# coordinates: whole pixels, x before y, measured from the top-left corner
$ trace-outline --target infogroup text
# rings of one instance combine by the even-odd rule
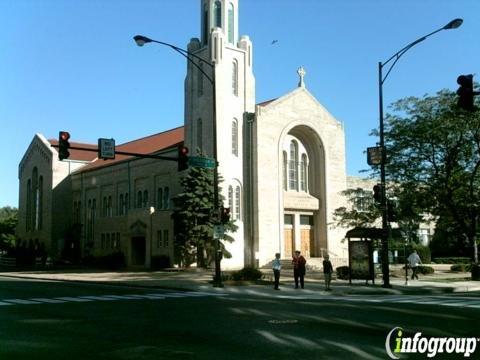
[[[465,337],[461,338],[451,337],[424,337],[421,332],[416,332],[413,337],[408,337],[404,336],[403,328],[398,327],[394,327],[388,334],[386,338],[385,346],[387,353],[391,359],[401,359],[398,355],[412,353],[426,354],[427,358],[434,358],[438,353],[457,354],[463,354],[464,357],[468,357],[475,352],[477,345],[480,339],[475,337]]]

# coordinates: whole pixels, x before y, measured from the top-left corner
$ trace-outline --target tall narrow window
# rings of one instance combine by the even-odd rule
[[[126,193],[124,198],[125,208],[124,214],[127,214],[128,212],[129,206],[130,208],[129,201],[129,195],[130,194]]]
[[[162,246],[162,232],[163,231],[159,230],[157,232],[157,248],[163,247]]]
[[[238,156],[238,123],[236,119],[235,118],[232,122],[232,154],[236,156]]]
[[[203,146],[203,127],[203,123],[201,118],[199,118],[197,122],[197,146],[201,153]]]
[[[232,63],[232,94],[236,96],[238,96],[238,63],[235,59]]]
[[[163,209],[163,190],[162,188],[158,188],[157,191],[157,207],[159,210]]]
[[[229,3],[228,14],[228,42],[231,44],[235,43],[234,42],[234,7],[232,3]]]
[[[233,207],[233,187],[231,186],[229,186],[228,191],[228,207],[229,207],[231,212],[235,211],[234,210]]]
[[[148,191],[146,190],[144,190],[143,195],[143,202],[142,204],[145,209],[148,205]]]
[[[102,208],[101,215],[105,217],[106,215],[107,217],[107,198],[105,195],[103,198],[102,204]]]
[[[301,191],[307,191],[307,158],[306,154],[302,154],[300,165],[300,187]]]
[[[288,167],[288,163],[287,152],[285,151],[283,151],[283,186],[284,190],[288,190],[288,181],[287,183],[288,176],[287,172]]]
[[[199,67],[201,68],[196,70],[197,72],[197,94],[199,97],[203,95],[203,80],[204,76],[201,70],[203,70],[203,62],[200,62]]]
[[[166,248],[168,248],[169,244],[169,232],[168,230],[164,230],[163,235],[163,246]]]
[[[108,217],[112,217],[113,215],[113,211],[112,196],[108,196],[107,209],[107,215]]]
[[[165,187],[164,190],[164,209],[167,210],[170,208],[170,200],[169,187]]]
[[[38,227],[38,171],[36,167],[33,169],[32,176],[32,215],[32,229],[37,231]]]
[[[214,26],[217,27],[222,27],[222,14],[221,3],[220,1],[216,1],[214,5]]]
[[[297,190],[298,192],[298,165],[297,167],[298,161],[298,145],[296,141],[292,141],[290,145],[290,150],[289,171],[289,189],[292,190]]]
[[[31,227],[31,216],[32,202],[31,198],[32,194],[32,184],[31,179],[28,179],[27,184],[27,195],[26,214],[26,230],[29,231]]]
[[[120,194],[119,197],[118,215],[124,215],[124,195],[122,194]]]
[[[39,179],[38,192],[39,196],[38,211],[39,216],[38,217],[38,229],[42,229],[43,222],[42,217],[43,219],[43,176],[40,176]]]
[[[240,217],[241,211],[241,199],[240,194],[241,196],[240,187],[241,186],[237,186],[235,192],[235,218],[238,220],[240,220],[241,216]]]

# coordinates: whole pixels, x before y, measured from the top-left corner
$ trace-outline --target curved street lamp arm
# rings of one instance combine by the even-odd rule
[[[445,27],[442,27],[412,42],[403,48],[393,55],[386,61],[380,64],[382,68],[386,65],[392,60],[395,59],[393,63],[391,64],[381,82],[383,84],[387,78],[389,74],[395,65],[402,55],[417,44],[423,41],[434,34],[441,31],[445,29]]]
[[[186,58],[190,62],[209,80],[212,85],[215,81],[193,60],[195,59],[202,63],[206,64],[213,69],[214,65],[208,61],[184,49],[178,47],[172,44],[148,38],[141,35],[138,35],[133,38],[137,43],[137,45],[141,46],[145,43],[151,42],[155,43],[169,47]]]

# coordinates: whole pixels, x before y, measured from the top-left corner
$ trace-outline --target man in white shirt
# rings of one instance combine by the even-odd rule
[[[280,290],[279,287],[279,282],[281,266],[280,257],[280,253],[276,253],[275,256],[275,258],[272,263],[272,267],[274,274],[275,283],[274,284],[274,289],[276,290]]]

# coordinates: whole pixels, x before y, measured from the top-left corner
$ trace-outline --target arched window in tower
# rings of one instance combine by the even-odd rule
[[[232,154],[236,156],[238,156],[238,123],[236,119],[235,118],[232,122]]]
[[[297,190],[298,192],[298,144],[296,141],[292,140],[290,144],[290,148],[289,171],[289,189],[292,190]]]
[[[236,96],[238,96],[238,63],[235,59],[232,63],[232,94]]]
[[[235,218],[236,220],[240,220],[241,216],[241,199],[240,194],[241,196],[240,187],[241,186],[237,186],[235,192]]]
[[[307,191],[307,173],[308,175],[307,168],[308,164],[307,162],[307,158],[306,154],[302,154],[301,158],[300,167],[300,187],[301,191]]]
[[[203,80],[204,76],[202,72],[203,70],[203,62],[202,63],[201,61],[199,65],[200,69],[196,69],[197,73],[197,93],[198,97],[200,97],[202,96],[204,91],[203,84]]]
[[[197,127],[196,140],[198,151],[199,149],[201,153],[202,152],[203,146],[203,123],[201,118],[200,117],[197,121]]]
[[[288,161],[287,152],[285,151],[283,151],[283,172],[282,170],[283,176],[283,188],[285,191],[288,190],[288,181],[287,183],[288,176],[287,172],[288,166]]]
[[[214,8],[214,26],[217,27],[222,27],[222,18],[221,13],[222,15],[221,2],[219,1],[215,1]]]
[[[231,44],[235,43],[234,42],[234,5],[231,3],[229,3],[228,14],[228,42]]]

